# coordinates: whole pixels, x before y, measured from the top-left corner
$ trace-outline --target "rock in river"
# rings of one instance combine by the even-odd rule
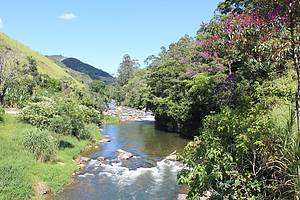
[[[97,160],[103,162],[101,161],[106,161],[106,158],[101,156],[97,157]]]
[[[100,140],[100,143],[106,143],[111,142],[111,140],[107,138],[104,138]]]
[[[129,152],[127,152],[121,149],[119,149],[117,150],[118,156],[116,157],[120,160],[127,160],[133,157],[133,154]]]
[[[175,161],[177,160],[177,152],[175,151],[173,152],[165,158],[166,160]]]

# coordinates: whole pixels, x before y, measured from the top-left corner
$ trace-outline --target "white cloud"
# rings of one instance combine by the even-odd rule
[[[59,17],[60,19],[67,20],[72,20],[78,18],[74,13],[65,13]]]
[[[3,28],[4,24],[3,26],[3,22],[1,18],[0,19],[0,28]]]

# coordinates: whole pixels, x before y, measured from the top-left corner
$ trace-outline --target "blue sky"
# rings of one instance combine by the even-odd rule
[[[159,53],[161,46],[167,46],[172,42],[176,41],[185,34],[194,36],[201,23],[208,21],[212,17],[219,0],[41,0],[0,0],[0,31],[4,32],[37,51],[45,55],[60,54],[70,57],[76,57],[87,63],[91,64],[110,73],[115,73],[124,54],[128,54],[132,57],[137,59],[142,63],[150,55]]]

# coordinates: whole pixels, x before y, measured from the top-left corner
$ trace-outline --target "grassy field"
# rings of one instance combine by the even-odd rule
[[[32,57],[36,60],[38,65],[38,69],[40,73],[49,75],[51,77],[56,79],[60,79],[65,77],[73,79],[77,84],[83,86],[77,81],[61,67],[56,64],[51,60],[42,55],[37,52],[34,51],[22,44],[16,40],[13,39],[5,34],[1,32],[0,33],[0,52],[3,51],[8,50],[18,56],[18,58],[25,59],[27,58],[25,57]]]
[[[59,150],[57,157],[56,162],[52,163],[43,163],[35,161],[32,155],[24,150],[22,145],[23,131],[31,126],[18,121],[15,117],[7,115],[5,117],[5,121],[0,123],[0,200],[19,200],[28,199],[35,195],[34,189],[36,182],[42,182],[49,186],[51,192],[56,193],[62,190],[65,185],[69,182],[72,174],[77,168],[76,164],[71,160],[80,154],[81,150],[89,144],[89,141],[80,141],[73,137],[67,136],[62,137],[63,144]],[[94,135],[97,135],[97,139],[100,139],[100,134],[96,129]]]

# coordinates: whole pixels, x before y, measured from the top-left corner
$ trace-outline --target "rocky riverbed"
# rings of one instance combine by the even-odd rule
[[[155,121],[155,119],[153,113],[148,111],[135,109],[133,108],[126,107],[120,106],[116,106],[116,107],[108,109],[108,110],[104,112],[104,115],[111,116],[115,116],[120,117],[121,121],[125,122],[128,121]]]

